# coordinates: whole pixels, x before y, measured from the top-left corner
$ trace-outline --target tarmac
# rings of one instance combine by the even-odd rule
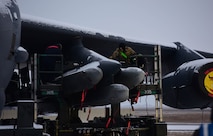
[[[192,136],[195,130],[198,129],[201,123],[210,123],[210,109],[202,109],[204,110],[198,109],[177,109],[165,107],[163,107],[163,121],[167,123],[167,127],[168,133],[167,131],[168,136]],[[94,117],[104,117],[105,115],[105,108],[108,107],[110,108],[110,106],[104,106],[100,107],[88,108],[83,108],[83,109],[79,111],[79,115],[82,121],[85,122],[90,121],[88,120],[93,120]],[[135,116],[155,116],[155,110],[153,106],[151,108],[149,107],[138,108],[138,107],[133,110],[129,107],[127,106],[123,108],[121,108],[121,115],[126,116],[132,115]],[[7,116],[9,115],[14,118],[17,116],[16,113],[17,108],[12,108],[12,110],[5,110],[5,113],[2,114],[1,118],[3,118],[3,116]],[[52,115],[57,116],[57,113]]]
[[[202,109],[204,110],[198,109],[180,109],[166,108],[164,109],[163,110],[163,121],[167,123],[167,130],[168,128],[167,136],[192,136],[195,130],[198,129],[201,123],[210,123],[210,109]],[[92,109],[87,108],[81,111],[79,111],[79,114],[81,118],[85,123],[89,120],[91,120],[95,117],[104,117],[105,113],[104,107],[97,107],[95,108],[90,108]],[[146,116],[146,115],[151,116],[155,116],[155,109],[153,108],[140,108],[142,109],[137,108],[133,112],[131,108],[122,108],[121,111],[121,115]]]

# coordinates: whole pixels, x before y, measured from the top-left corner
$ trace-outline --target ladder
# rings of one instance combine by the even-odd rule
[[[148,74],[145,78],[144,82],[140,84],[137,88],[140,92],[140,96],[150,95],[154,95],[155,97],[155,117],[157,122],[161,122],[163,121],[162,102],[162,74],[161,53],[161,49],[160,45],[156,45],[155,47],[154,45],[154,55],[143,55],[143,57],[148,58],[152,58],[153,60],[153,71],[148,71],[147,70]]]
[[[40,90],[41,95],[58,95],[60,90],[61,90],[62,86],[62,82],[63,68],[63,55],[61,54],[38,54],[37,57],[37,65],[38,63],[37,70],[37,78],[38,76],[37,82],[40,82],[36,85],[38,85],[38,89]],[[52,83],[50,79],[50,81],[46,81],[47,83],[44,82],[43,84],[42,80],[42,73],[46,79],[46,77],[56,78],[56,77],[60,76],[61,78],[61,83]],[[45,59],[46,61],[50,61],[51,63],[47,65],[51,65],[46,68],[42,68],[42,65],[45,65],[40,63],[42,59]],[[52,60],[48,60],[47,58],[54,59]],[[45,62],[47,63],[49,62]],[[55,77],[54,76],[55,74]]]
[[[162,105],[163,105],[162,102],[163,104],[162,97],[162,71],[161,56],[161,48],[158,44],[156,47],[155,45],[154,51],[155,55],[154,62],[154,70],[156,71],[155,78],[158,85],[159,93],[155,94],[155,115],[157,120],[158,118],[159,122],[162,122],[163,120]]]

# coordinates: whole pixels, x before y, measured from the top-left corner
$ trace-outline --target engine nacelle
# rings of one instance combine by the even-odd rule
[[[178,67],[175,71],[166,75],[163,79],[163,96],[164,104],[176,108],[204,108],[213,106],[213,59],[198,59],[200,60],[196,60],[188,62],[187,62]]]

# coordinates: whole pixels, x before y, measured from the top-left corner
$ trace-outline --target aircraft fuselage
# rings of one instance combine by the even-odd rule
[[[4,0],[0,1],[0,52],[1,50],[0,57],[0,111],[1,111],[4,105],[5,100],[5,96],[4,92],[10,80],[13,73],[13,71],[17,62],[25,61],[28,57],[28,53],[23,48],[19,46],[20,42],[21,30],[21,21],[19,9],[16,2],[13,0]]]

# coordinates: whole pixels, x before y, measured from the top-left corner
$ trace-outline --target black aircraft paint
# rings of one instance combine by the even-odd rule
[[[200,108],[211,107],[213,102],[213,98],[209,95],[204,86],[202,86],[203,81],[199,78],[198,80],[197,72],[188,76],[188,69],[182,70],[184,76],[179,78],[171,73],[177,71],[178,67],[184,63],[192,61],[199,62],[205,61],[207,57],[212,59],[213,54],[199,51],[195,51],[190,49],[178,42],[173,44],[175,44],[177,48],[173,47],[168,47],[161,44],[162,64],[163,88],[163,103],[169,106],[176,108]],[[33,40],[32,46],[25,46],[30,50],[28,51],[32,53],[36,52],[40,53],[43,48],[47,45],[53,42],[60,41],[63,45],[64,53],[68,51],[68,47],[71,48],[71,46],[75,45],[71,39],[74,37],[78,36],[82,37],[82,42],[85,47],[94,51],[108,58],[112,53],[119,45],[119,43],[123,42],[130,46],[138,53],[146,55],[154,54],[154,48],[157,44],[144,43],[140,43],[135,41],[129,41],[119,37],[105,35],[101,35],[96,33],[92,33],[81,31],[69,30],[69,26],[65,33],[63,31],[62,27],[49,24],[50,25],[40,22],[39,21],[39,25],[42,26],[41,29],[38,29],[38,25],[35,20],[34,22],[26,19],[22,21],[23,28],[22,26],[22,44],[29,45]],[[153,71],[153,60],[147,60],[148,64],[146,70]],[[187,83],[192,83],[185,88],[181,88],[184,86],[178,86],[179,81],[180,79]],[[205,67],[206,64],[202,62],[202,66],[196,64],[196,67]],[[29,34],[30,31],[34,31],[34,33],[30,35]],[[51,41],[51,37],[53,37],[54,41]],[[199,82],[200,87],[196,87]],[[207,68],[211,69],[211,65]],[[203,75],[201,72],[199,75]],[[41,38],[43,40],[38,40]],[[190,99],[190,102],[187,100]],[[61,36],[57,35],[61,34]],[[84,54],[88,54],[88,52]],[[78,54],[81,55],[82,53]],[[76,48],[82,48],[78,47]],[[196,61],[201,60],[202,61]]]
[[[97,72],[98,77],[95,79],[93,84],[85,84],[85,90],[88,86],[88,92],[95,89],[90,87],[97,83],[97,90],[90,94],[89,92],[84,102],[85,106],[90,105],[100,105],[109,103],[114,100],[113,95],[113,91],[107,91],[109,90],[124,89],[123,93],[130,89],[124,84],[129,82],[123,82],[123,84],[118,84],[113,82],[111,74],[119,75],[117,70],[122,70],[119,63],[107,59],[118,46],[122,42],[130,46],[139,53],[147,55],[154,54],[153,47],[157,44],[153,44],[127,40],[123,38],[109,35],[105,35],[95,32],[90,32],[73,28],[70,26],[64,26],[56,23],[46,22],[43,20],[33,20],[33,18],[26,18],[22,17],[21,28],[21,43],[28,51],[32,55],[35,53],[43,53],[47,46],[57,43],[61,43],[63,46],[62,52],[65,56],[65,60],[70,61],[77,61],[80,70],[84,69],[85,67],[89,69],[87,73],[89,78],[93,78],[90,73]],[[213,103],[212,90],[213,90],[212,83],[213,60],[208,58],[213,58],[213,53],[209,53],[205,52],[192,50],[177,42],[176,44],[177,48],[161,45],[163,85],[163,102],[167,105],[176,108],[201,108],[212,107]],[[2,53],[7,52],[6,57],[13,61],[13,49],[17,49],[17,42],[14,47],[14,39],[18,39],[18,35],[13,35],[13,29],[9,29],[9,36],[7,37],[1,34],[0,37],[1,44],[4,39],[8,39],[5,41],[5,47],[1,45],[1,52],[0,56],[1,62],[1,67],[3,66],[2,62],[6,61]],[[65,99],[70,105],[81,105],[80,99],[83,91],[82,88],[76,87],[76,93],[72,94],[73,92],[69,90],[63,90],[63,92],[68,94]],[[1,33],[4,33],[2,28],[11,28],[14,23],[3,19],[5,13],[1,12],[0,17],[1,17],[0,21],[4,27],[0,26]],[[69,78],[67,83],[74,81],[74,76],[73,72],[78,69],[69,69],[65,72],[71,72],[66,75],[73,77],[73,79]],[[81,44],[77,46],[73,40],[76,36],[82,37],[82,46]],[[147,60],[148,64],[146,70],[153,70],[153,60]],[[8,82],[11,76],[11,71],[7,71],[10,73],[7,76],[1,75],[1,79],[8,79],[6,84],[4,84],[3,89]],[[4,97],[1,89],[1,109],[3,105]],[[8,68],[12,70],[14,65],[14,61]],[[108,70],[111,66],[115,67],[115,71]],[[1,3],[4,9],[9,7]],[[94,70],[90,65],[96,64]],[[81,70],[80,78],[84,74]],[[9,13],[5,16],[10,17]],[[120,97],[121,101],[125,98]],[[118,88],[112,85],[118,85]],[[119,96],[119,90],[116,96]],[[13,7],[17,7],[16,3]],[[11,24],[10,27],[6,25]]]
[[[191,108],[201,108],[212,107],[213,105],[213,81],[211,77],[212,77],[213,65],[213,59],[209,58],[206,58],[197,52],[189,49],[179,43],[175,43],[178,44],[178,52],[176,55],[176,62],[180,64],[183,63],[183,64],[179,66],[172,72],[164,76],[163,81],[163,98],[164,104],[165,104],[172,107],[184,109]],[[181,58],[178,61],[177,58]]]

